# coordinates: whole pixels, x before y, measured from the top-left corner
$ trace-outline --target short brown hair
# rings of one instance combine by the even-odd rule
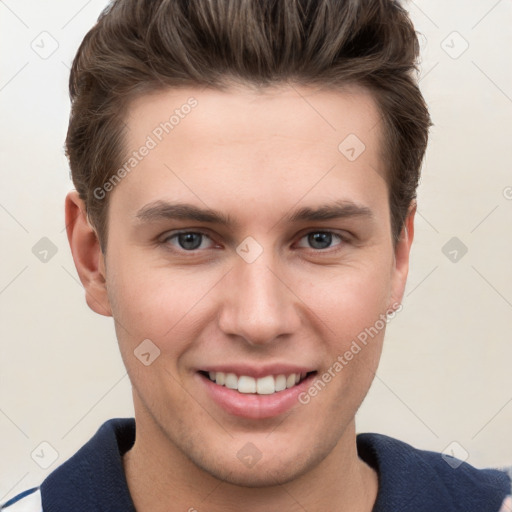
[[[69,160],[74,185],[85,204],[90,221],[95,228],[104,254],[107,246],[108,197],[98,198],[93,192],[111,178],[123,162],[125,135],[123,116],[131,100],[140,95],[172,87],[189,86],[205,86],[223,89],[236,82],[250,86],[263,87],[288,83],[339,88],[346,84],[360,85],[370,90],[378,106],[384,127],[384,153],[394,241],[398,240],[410,205],[415,198],[431,120],[425,102],[414,77],[419,53],[418,38],[406,11],[394,0],[113,0],[100,15],[96,24],[85,36],[73,61],[69,84],[72,107],[66,141],[66,154]]]

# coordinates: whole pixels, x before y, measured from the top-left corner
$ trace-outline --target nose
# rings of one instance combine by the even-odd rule
[[[299,299],[290,285],[283,272],[282,267],[278,267],[264,251],[256,261],[249,263],[238,257],[234,267],[223,280],[224,292],[224,299],[219,317],[219,327],[225,334],[242,338],[250,345],[265,345],[297,332],[301,322],[300,315]]]

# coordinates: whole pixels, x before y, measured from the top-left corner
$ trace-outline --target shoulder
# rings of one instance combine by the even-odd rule
[[[511,479],[505,468],[499,469],[480,469],[446,454],[437,452],[418,449],[402,441],[380,434],[358,434],[357,443],[359,456],[379,473],[380,497],[387,503],[394,503],[398,509],[406,502],[411,509],[424,510],[466,510],[470,509],[482,512],[497,512],[511,493]]]
[[[100,509],[105,510],[105,504],[112,506],[108,510],[122,510],[128,512],[135,512],[125,478],[122,462],[122,454],[132,446],[135,438],[135,422],[133,418],[115,418],[105,422],[91,439],[84,444],[77,452],[50,473],[38,487],[23,492],[0,506],[0,512],[30,512],[59,511],[87,512]]]
[[[39,488],[33,488],[19,494],[2,505],[0,503],[0,510],[7,512],[43,512],[40,492]]]

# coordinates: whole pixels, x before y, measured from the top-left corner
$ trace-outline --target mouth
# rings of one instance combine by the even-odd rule
[[[207,396],[219,407],[231,416],[255,420],[267,419],[279,416],[296,407],[302,407],[298,397],[308,389],[318,371],[307,371],[303,368],[276,368],[258,369],[240,367],[238,372],[231,371],[202,370],[195,372]]]
[[[273,395],[298,386],[312,375],[317,373],[316,371],[273,375],[271,374],[257,378],[250,376],[218,371],[200,371],[198,372],[210,381],[218,386],[227,388],[236,391],[241,394],[268,395]]]

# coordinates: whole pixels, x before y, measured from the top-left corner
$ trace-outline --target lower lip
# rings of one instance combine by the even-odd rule
[[[307,389],[316,374],[310,374],[300,383],[290,388],[269,395],[249,394],[239,393],[238,391],[216,384],[207,377],[199,373],[197,373],[201,381],[206,388],[207,392],[214,402],[230,414],[236,416],[253,419],[262,419],[275,417],[286,412],[292,408],[294,404],[299,404],[298,396]]]

